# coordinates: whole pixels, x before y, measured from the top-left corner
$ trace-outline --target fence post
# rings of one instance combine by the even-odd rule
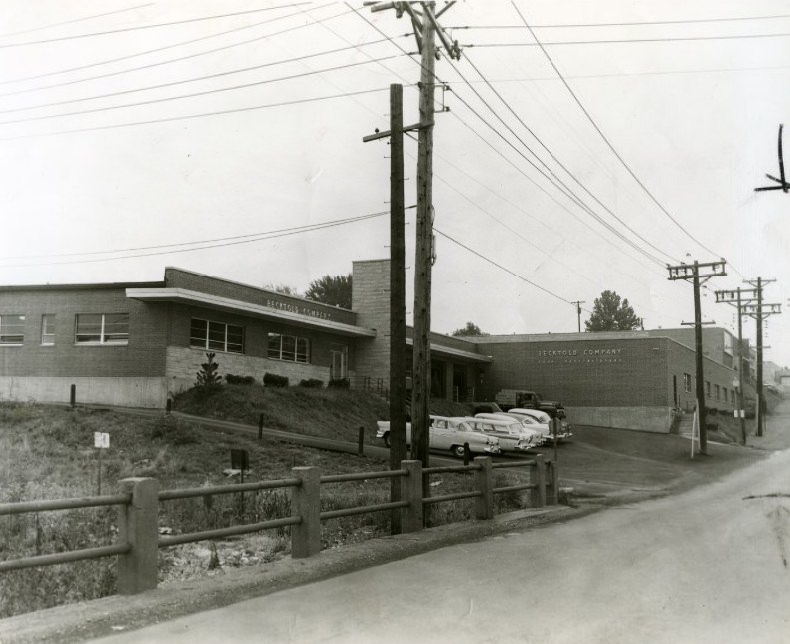
[[[320,470],[315,467],[293,467],[292,472],[294,477],[300,479],[300,485],[291,488],[291,507],[292,516],[302,518],[300,523],[291,527],[291,549],[292,558],[303,558],[312,556],[319,553],[321,549],[320,530]]]
[[[73,409],[74,408],[76,404],[76,384],[71,384],[70,387],[70,405]]]
[[[403,533],[420,531],[423,527],[422,481],[422,463],[418,460],[403,460],[400,467],[408,471],[407,476],[401,478],[401,500],[406,501],[410,504],[402,509],[401,522],[401,529]]]
[[[531,491],[531,496],[530,503],[531,507],[544,507],[546,504],[546,467],[545,458],[541,453],[535,456],[535,465],[531,472],[531,482],[534,486]]]
[[[358,432],[358,455],[363,457],[364,453],[364,440],[365,430],[364,426],[360,426]]]
[[[552,460],[547,463],[548,470],[547,473],[547,484],[550,490],[550,493],[547,492],[547,499],[546,501],[548,505],[554,505],[558,504],[559,484],[558,468],[556,460]]]
[[[124,595],[133,594],[156,588],[158,572],[158,500],[159,484],[157,480],[152,478],[128,478],[120,481],[121,490],[132,495],[131,502],[121,507],[119,514],[119,543],[128,543],[131,547],[130,552],[118,556],[118,593]]]
[[[474,464],[481,467],[475,471],[475,483],[477,489],[482,495],[476,498],[476,518],[485,520],[492,519],[494,515],[493,500],[492,461],[490,457],[474,457]]]

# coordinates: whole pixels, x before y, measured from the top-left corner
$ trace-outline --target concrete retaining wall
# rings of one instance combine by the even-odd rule
[[[32,401],[44,403],[66,403],[70,402],[72,384],[76,386],[76,402],[80,403],[149,408],[165,408],[167,397],[167,382],[165,378],[158,377],[23,377],[6,376],[0,378],[0,399],[22,402]]]
[[[577,407],[565,406],[569,422],[573,425],[586,425],[663,433],[670,433],[672,422],[671,407]]]

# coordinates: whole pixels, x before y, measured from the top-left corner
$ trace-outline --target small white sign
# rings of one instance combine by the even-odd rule
[[[734,410],[733,411],[733,416],[736,418],[745,418],[745,410],[742,410],[736,409]]]
[[[94,432],[94,447],[99,448],[103,448],[105,449],[110,447],[110,437],[109,433],[99,432]]]

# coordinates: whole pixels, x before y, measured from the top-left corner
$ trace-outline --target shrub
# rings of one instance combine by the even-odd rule
[[[341,379],[333,379],[329,381],[328,386],[330,388],[350,389],[350,382],[348,378]]]
[[[196,387],[208,391],[217,389],[221,384],[221,378],[217,373],[218,365],[214,360],[215,353],[206,353],[207,361],[201,364],[201,370],[196,373]]]
[[[300,387],[311,388],[317,388],[319,389],[323,387],[323,381],[319,379],[302,379],[299,384]]]
[[[230,374],[226,374],[225,378],[228,384],[232,384],[251,385],[255,383],[255,378],[252,376],[242,376]]]
[[[263,378],[263,382],[265,386],[276,387],[284,388],[289,386],[289,381],[288,377],[282,376],[270,373],[265,373]]]

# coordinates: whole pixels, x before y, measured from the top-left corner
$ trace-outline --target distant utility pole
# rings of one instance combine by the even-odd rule
[[[574,301],[570,303],[577,305],[576,306],[577,312],[577,324],[578,332],[581,332],[581,306],[579,306],[583,303],[586,303],[586,301]]]
[[[756,303],[744,305],[744,313],[756,320],[756,406],[756,436],[763,437],[764,421],[763,417],[765,409],[763,394],[763,320],[773,314],[781,313],[781,304],[763,304],[762,295],[762,288],[766,284],[777,280],[774,279],[763,279],[759,277],[755,280],[745,280],[745,282],[753,286],[756,292]]]
[[[422,461],[423,467],[429,464],[429,410],[431,388],[430,339],[431,274],[433,249],[432,160],[434,115],[435,61],[439,55],[434,44],[437,33],[450,58],[460,59],[460,49],[457,43],[450,40],[438,23],[437,18],[455,3],[450,1],[436,14],[434,1],[426,2],[366,2],[373,12],[394,9],[398,18],[407,13],[411,20],[421,59],[418,141],[416,239],[415,259],[413,355],[411,412],[412,444],[412,458]]]
[[[727,263],[723,260],[719,262],[701,263],[694,261],[693,265],[683,264],[676,266],[668,266],[669,274],[669,280],[691,280],[694,286],[695,326],[697,412],[700,431],[700,454],[707,454],[707,431],[706,424],[703,358],[702,327],[700,293],[700,284],[715,276],[726,276],[725,268]],[[707,271],[704,275],[700,273],[700,269]]]
[[[737,413],[740,425],[741,435],[741,443],[745,445],[747,439],[745,425],[744,384],[744,378],[743,374],[744,366],[744,356],[742,332],[743,303],[751,301],[756,298],[757,289],[743,289],[739,287],[734,290],[718,290],[715,292],[717,304],[724,302],[735,305],[738,312],[738,388],[739,395]]]

